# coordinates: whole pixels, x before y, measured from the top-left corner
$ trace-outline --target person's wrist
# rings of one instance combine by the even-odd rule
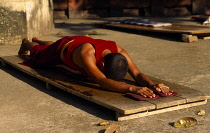
[[[129,88],[129,92],[132,93],[136,93],[137,90],[135,86],[130,86]]]

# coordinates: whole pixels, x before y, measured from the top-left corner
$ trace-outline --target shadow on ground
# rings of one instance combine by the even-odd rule
[[[65,32],[69,32],[73,33],[77,35],[86,35],[86,34],[90,35],[92,34],[91,31],[96,31],[101,28],[101,29],[104,27],[97,26],[96,23],[81,23],[83,22],[77,23],[72,23],[68,21],[69,22],[59,22],[55,23],[55,28],[58,28],[64,31]],[[108,29],[108,28],[106,29],[111,30],[123,32],[145,36],[149,36],[155,38],[167,40],[172,41],[182,42],[180,34],[176,34],[170,33],[172,34],[166,33],[158,33],[154,32],[138,31],[131,30],[127,29],[117,28]],[[103,35],[107,35],[106,34],[102,33],[97,33],[97,36]],[[63,34],[58,37],[64,37],[65,35],[64,36]]]
[[[26,74],[10,66],[5,67],[7,68],[0,68],[12,76],[28,84],[36,89],[49,95],[69,105],[71,105],[88,113],[105,120],[113,120],[115,115],[115,112],[112,111],[99,105],[81,98],[71,94],[61,89],[55,87],[54,86],[52,90],[47,90],[44,82],[40,80]]]

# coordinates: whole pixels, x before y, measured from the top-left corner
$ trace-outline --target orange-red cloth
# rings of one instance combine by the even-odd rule
[[[81,36],[75,36],[69,37],[71,36],[67,36],[63,38],[58,40],[50,45],[45,46],[39,45],[34,46],[30,51],[30,60],[26,62],[24,62],[27,66],[36,67],[50,65],[62,64],[62,60],[60,58],[60,52],[62,48],[67,42]]]
[[[96,63],[97,66],[99,66],[100,62],[103,61],[102,54],[102,53],[105,49],[109,49],[112,53],[118,53],[118,50],[115,42],[113,41],[104,40],[100,39],[94,39],[89,37],[83,36],[67,36],[63,38],[58,40],[54,43],[50,45],[45,46],[39,45],[34,46],[30,51],[30,60],[19,64],[23,64],[32,67],[40,67],[52,65],[65,64],[71,68],[78,70],[84,74],[86,74],[86,72],[82,69],[75,65],[72,60],[72,54],[76,47],[77,47],[85,43],[91,43],[95,49]],[[60,55],[62,48],[70,41],[72,41],[68,47],[64,50],[64,56],[63,61],[60,57]]]
[[[94,48],[95,48],[96,64],[99,67],[101,61],[103,61],[102,54],[102,53],[105,49],[109,49],[112,53],[118,53],[118,50],[115,42],[114,41],[110,41],[99,39],[95,39],[88,37],[82,36],[77,38],[72,42],[71,43],[67,49],[64,53],[64,57],[63,62],[68,66],[74,69],[78,70],[84,74],[86,74],[86,72],[82,69],[75,65],[72,60],[72,54],[76,47],[80,46],[82,44],[87,43],[91,43]]]

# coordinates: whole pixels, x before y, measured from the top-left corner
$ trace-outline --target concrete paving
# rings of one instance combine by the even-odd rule
[[[208,133],[210,129],[210,101],[205,105],[150,116],[121,122],[113,121],[115,113],[105,108],[72,95],[59,89],[55,89],[51,91],[46,90],[43,82],[29,76],[11,67],[1,67],[0,72],[0,133],[86,133],[103,133],[108,126],[98,126],[98,123],[105,121],[111,121],[111,125],[116,124],[120,126],[123,133],[141,133],[145,132],[156,133],[184,133],[188,132],[201,133]],[[91,19],[68,19],[64,20],[55,20],[55,29],[47,35],[39,37],[41,39],[54,41],[64,36],[81,35],[89,34],[93,31],[97,31],[98,35],[90,35],[91,37],[111,40],[115,41],[127,50],[130,55],[142,72],[148,75],[199,90],[210,94],[210,88],[209,84],[210,76],[210,40],[200,40],[194,43],[186,43],[181,41],[181,37],[175,35],[151,33],[139,33],[119,31],[94,27],[94,23],[103,21],[108,19],[95,20]],[[202,124],[187,128],[175,128],[170,124],[183,117],[194,117]],[[20,44],[12,45],[0,45],[0,56],[17,55]],[[163,19],[161,20],[187,24],[200,25],[200,23],[192,21],[188,17],[184,18]],[[196,113],[200,110],[206,110],[205,116],[198,116]]]

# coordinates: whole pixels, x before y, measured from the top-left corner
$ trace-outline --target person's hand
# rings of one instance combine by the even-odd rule
[[[146,87],[143,87],[131,86],[129,89],[132,93],[142,95],[142,96],[151,98],[155,97],[155,95],[152,90]]]
[[[168,88],[170,87],[163,85],[165,84],[161,83],[156,85],[155,84],[154,89],[156,89],[158,91],[163,93],[167,95],[171,95],[173,91]]]

